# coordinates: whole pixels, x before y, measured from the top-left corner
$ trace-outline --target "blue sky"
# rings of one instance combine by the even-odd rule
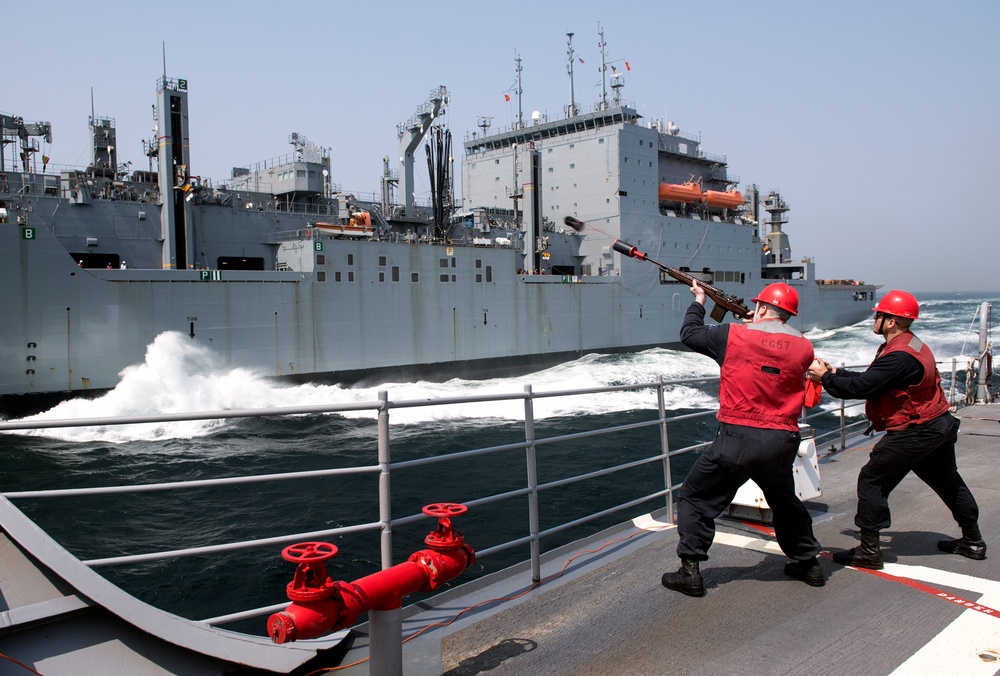
[[[820,277],[853,278],[916,291],[982,290],[1000,293],[995,260],[1000,252],[1000,211],[995,203],[1000,179],[1000,3],[911,1],[648,3],[564,2],[512,4],[380,2],[257,2],[155,3],[108,0],[93,4],[55,0],[39,12],[25,2],[6,8],[2,51],[7,55],[0,112],[53,123],[54,143],[47,150],[54,165],[85,165],[90,161],[87,124],[93,87],[96,113],[116,120],[120,160],[144,167],[141,141],[152,137],[155,82],[162,73],[165,42],[168,76],[189,80],[192,172],[218,181],[229,177],[229,170],[291,152],[287,136],[294,131],[331,150],[333,180],[349,192],[376,193],[384,155],[397,168],[396,124],[408,119],[435,86],[446,85],[453,99],[447,113],[458,161],[465,134],[476,130],[476,115],[491,116],[496,127],[512,124],[517,110],[502,97],[515,83],[515,52],[522,57],[525,116],[536,110],[559,117],[568,99],[565,32],[574,32],[576,101],[586,108],[600,98],[598,27],[603,27],[610,61],[629,64],[624,95],[645,117],[672,120],[685,132],[701,135],[704,151],[728,156],[731,173],[766,191],[779,189],[791,208],[787,230],[795,257],[815,256]],[[423,171],[418,171],[417,196],[427,189]]]

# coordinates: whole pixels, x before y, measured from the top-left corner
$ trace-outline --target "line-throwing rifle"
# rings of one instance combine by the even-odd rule
[[[707,296],[716,303],[710,314],[715,321],[720,322],[725,318],[727,312],[731,312],[736,318],[741,319],[753,317],[753,311],[745,305],[743,299],[730,294],[681,270],[667,266],[650,258],[636,247],[619,239],[614,241],[612,248],[616,251],[629,257],[639,260],[649,262],[674,279],[691,287],[696,280]]]

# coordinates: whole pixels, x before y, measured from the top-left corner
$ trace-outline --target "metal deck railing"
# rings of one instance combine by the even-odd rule
[[[291,481],[320,477],[350,477],[378,474],[378,514],[341,527],[202,546],[84,560],[84,564],[93,567],[132,565],[206,554],[215,554],[378,530],[382,569],[393,566],[393,528],[427,519],[424,514],[396,515],[392,504],[391,479],[394,472],[444,463],[458,463],[476,457],[523,449],[527,481],[523,487],[482,496],[463,502],[469,508],[523,498],[527,500],[528,516],[523,535],[477,551],[477,560],[517,546],[528,545],[532,582],[540,580],[542,542],[563,531],[642,506],[644,514],[661,499],[668,521],[673,521],[674,492],[682,484],[672,479],[671,460],[680,455],[697,452],[711,444],[711,440],[671,449],[669,431],[677,423],[715,416],[715,409],[668,416],[665,404],[667,389],[681,385],[711,386],[719,377],[712,377],[654,381],[620,386],[537,392],[528,384],[523,392],[417,400],[391,400],[387,391],[379,392],[377,401],[346,404],[282,407],[263,410],[220,410],[194,413],[44,421],[0,422],[0,431],[173,422],[370,411],[377,416],[377,456],[370,465],[172,482],[47,490],[26,490],[3,492],[3,497],[13,500],[168,491],[184,491],[197,488]],[[411,460],[393,462],[390,416],[393,410],[522,400],[524,441],[471,449]],[[545,437],[536,436],[535,402],[544,399],[567,398],[652,389],[656,395],[656,415],[649,420]],[[539,495],[557,488],[649,465],[662,466],[662,484],[648,493],[545,529],[541,528]],[[545,482],[539,482],[537,450],[544,446],[653,427],[657,428],[659,444],[655,454],[593,471],[569,475]],[[843,401],[836,411],[820,409],[801,418],[808,425],[822,418],[829,431],[814,435],[817,446],[830,440],[830,452],[845,448],[848,435],[868,424],[864,419],[848,422],[848,413],[864,403],[847,404]],[[286,602],[200,620],[209,624],[221,624],[268,614],[284,607]],[[955,359],[951,381],[955,382]],[[830,417],[839,415],[839,425]]]

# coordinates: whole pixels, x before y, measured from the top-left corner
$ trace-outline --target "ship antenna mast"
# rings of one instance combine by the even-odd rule
[[[601,58],[601,64],[600,68],[601,76],[601,110],[606,110],[608,106],[607,104],[606,85],[605,87],[606,80],[605,76],[606,72],[606,46],[603,29],[599,23],[599,32],[600,40],[598,45],[600,50]]]
[[[522,60],[515,50],[516,72],[516,85],[517,107],[517,129],[520,129],[524,128],[522,106],[522,84],[521,77],[522,69],[521,62]]]
[[[568,40],[567,42],[568,46],[568,64],[569,86],[569,104],[566,109],[566,114],[567,118],[575,117],[578,113],[578,109],[575,102],[574,91],[573,69],[574,65],[574,53],[572,45],[573,32],[566,33]]]

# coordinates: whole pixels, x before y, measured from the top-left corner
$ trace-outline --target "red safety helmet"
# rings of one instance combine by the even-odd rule
[[[883,296],[876,306],[872,308],[873,311],[904,318],[914,319],[918,318],[919,308],[918,302],[914,296],[904,291],[897,290],[892,290]]]
[[[796,290],[786,283],[779,282],[770,284],[763,289],[757,297],[750,300],[755,303],[762,302],[774,306],[788,312],[792,315],[797,315],[798,307],[798,294]]]

